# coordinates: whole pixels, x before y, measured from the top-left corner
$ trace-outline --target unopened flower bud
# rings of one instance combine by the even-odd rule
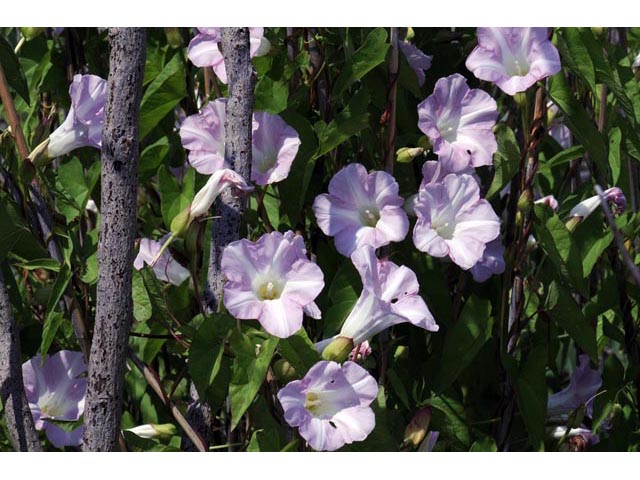
[[[293,366],[285,359],[278,359],[274,364],[272,368],[274,376],[280,384],[285,384],[297,379],[298,377],[297,373]]]
[[[349,356],[349,355],[354,348],[354,341],[350,338],[338,336],[323,350],[322,354],[322,358],[326,360],[333,361],[340,363],[344,362]]]
[[[413,447],[417,447],[421,444],[425,437],[430,423],[432,412],[431,407],[423,407],[416,412],[407,426],[404,433],[404,438],[403,442],[408,445],[412,445]]]
[[[595,195],[584,200],[573,207],[569,214],[570,219],[567,223],[567,227],[571,230],[576,226],[569,227],[569,223],[574,218],[576,218],[577,223],[585,219],[594,212],[601,203],[599,195]],[[616,187],[612,187],[604,191],[603,195],[606,201],[610,203],[614,214],[619,214],[624,212],[626,208],[626,198],[620,188]]]
[[[421,147],[404,147],[399,149],[396,153],[396,157],[397,162],[402,163],[412,163],[413,159],[420,155],[424,153],[425,149]]]
[[[554,212],[557,211],[559,206],[557,201],[553,195],[548,195],[539,199],[534,202],[536,204],[544,204],[550,207]]]
[[[171,223],[171,231],[175,236],[179,237],[183,237],[187,231],[192,219],[190,215],[190,207],[187,207],[177,215],[174,218]]]
[[[367,357],[371,355],[372,351],[371,347],[368,341],[366,340],[361,343],[355,346],[348,356],[349,361],[359,362],[363,362]]]
[[[415,36],[415,32],[412,27],[407,27],[407,32],[405,37],[405,41],[411,41]]]
[[[521,194],[517,204],[518,211],[524,213],[529,213],[531,210],[533,204],[533,200],[532,195],[530,190],[525,190]]]
[[[172,424],[145,424],[126,430],[142,438],[150,439],[159,438],[169,438],[175,435],[177,431],[176,427]]]

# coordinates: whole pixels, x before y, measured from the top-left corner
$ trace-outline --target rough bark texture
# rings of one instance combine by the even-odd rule
[[[250,177],[252,142],[253,72],[249,51],[249,28],[221,28],[222,45],[229,86],[229,95],[226,110],[225,138],[226,144],[225,160],[249,182]],[[204,292],[207,310],[214,313],[217,309],[223,296],[224,276],[219,268],[224,249],[229,243],[238,239],[246,200],[234,197],[228,189],[221,196],[219,203],[219,218],[214,221],[213,227],[207,285]]]
[[[90,357],[85,417],[84,451],[111,451],[116,449],[120,419],[128,333],[132,316],[132,276],[136,214],[137,174],[139,150],[138,127],[146,47],[146,36],[144,28],[111,28],[109,32],[110,46],[110,72],[108,78],[102,144],[101,200],[102,208],[102,219],[98,252],[99,271],[95,325]]]
[[[4,414],[9,435],[15,449],[19,451],[40,451],[41,447],[26,397],[24,392],[19,335],[3,276],[0,269],[0,394],[4,408]]]

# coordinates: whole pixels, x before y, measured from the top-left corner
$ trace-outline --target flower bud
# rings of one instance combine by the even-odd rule
[[[298,377],[297,373],[293,366],[285,359],[279,359],[274,363],[272,368],[274,376],[280,384],[285,384],[297,379]]]
[[[559,206],[557,201],[553,195],[548,195],[546,196],[541,198],[535,201],[534,204],[543,204],[549,206],[554,212],[557,211]]]
[[[412,163],[413,159],[420,155],[424,154],[424,148],[418,147],[405,147],[398,149],[396,153],[397,159],[396,157],[397,162],[402,163]]]
[[[128,431],[142,438],[150,439],[159,438],[169,438],[175,435],[177,431],[176,427],[172,424],[145,424],[129,429],[124,430]]]
[[[174,218],[171,223],[171,233],[178,237],[183,237],[187,231],[190,224],[192,220],[190,213],[191,207],[187,207],[177,215]]]
[[[323,350],[322,357],[325,360],[334,361],[341,363],[345,361],[349,356],[349,355],[354,348],[354,341],[350,338],[338,336]]]
[[[428,429],[432,413],[431,407],[423,407],[416,412],[410,422],[405,429],[403,442],[406,444],[417,448],[421,444],[425,437]]]
[[[517,204],[517,208],[519,212],[525,213],[529,213],[532,209],[533,201],[532,194],[530,190],[525,190],[521,194]]]

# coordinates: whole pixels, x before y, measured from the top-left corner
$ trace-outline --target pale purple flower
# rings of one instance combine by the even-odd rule
[[[224,290],[224,302],[226,307],[233,316],[239,319],[257,319],[268,333],[281,338],[287,338],[302,327],[303,313],[304,307],[315,306],[314,301],[324,287],[322,270],[314,263],[300,255],[300,246],[291,234],[284,235],[276,231],[262,235],[255,243],[245,239],[230,243],[224,250],[221,263],[222,270],[227,279]]]
[[[84,427],[80,426],[69,433],[48,420],[65,421],[77,421],[82,415],[84,411],[87,381],[82,375],[88,370],[83,359],[82,353],[63,350],[51,355],[47,355],[43,363],[40,355],[35,356],[22,365],[22,370],[25,392],[34,421],[37,430],[44,430],[48,438],[55,447],[81,445]]]
[[[359,248],[352,254],[351,259],[359,273],[363,284],[363,290],[356,304],[348,316],[337,336],[349,338],[357,345],[369,339],[378,333],[394,325],[407,322],[432,332],[438,331],[439,328],[425,302],[419,294],[419,285],[415,273],[406,266],[399,266],[389,260],[376,258],[374,247],[366,245]]]
[[[571,147],[573,142],[572,137],[571,131],[565,124],[558,120],[554,120],[550,125],[548,131],[549,135],[564,149]]]
[[[288,175],[301,143],[297,132],[284,121],[280,116],[271,114],[267,112],[254,112],[253,117],[252,148],[252,161],[251,178],[257,185],[266,185],[284,180]]]
[[[536,204],[544,204],[550,207],[554,212],[558,210],[559,206],[557,201],[553,195],[548,195],[539,199],[534,202]]]
[[[505,269],[504,253],[505,249],[500,238],[500,236],[487,244],[482,257],[470,270],[471,274],[476,282],[481,283],[486,281],[493,275],[502,274]]]
[[[573,207],[569,214],[570,217],[579,217],[583,220],[593,213],[601,204],[599,196],[595,195],[582,201]],[[616,213],[623,213],[626,208],[626,198],[620,187],[613,187],[604,191],[603,195],[606,201],[612,204]]]
[[[420,446],[418,450],[420,452],[432,452],[439,437],[439,431],[429,431],[425,439]]]
[[[548,38],[548,29],[543,27],[530,27],[524,28],[512,27],[498,28],[480,27],[477,32],[478,38],[478,45],[469,56],[466,61],[466,66],[477,78],[495,83],[499,87],[506,93],[510,95],[525,91],[536,82],[559,72],[561,68],[560,58],[557,49]]]
[[[479,89],[469,89],[466,79],[461,75],[455,74],[439,79],[436,83],[433,94],[418,105],[418,126],[422,132],[426,134],[433,146],[433,150],[446,170],[452,172],[460,172],[468,168],[492,164],[492,156],[497,150],[497,144],[493,130],[498,114],[496,102],[485,92]]]
[[[447,256],[464,270],[468,270],[482,258],[486,244],[497,237],[500,232],[500,221],[489,203],[481,198],[478,184],[471,176],[450,174],[445,177],[442,183],[429,184],[420,189],[418,199],[415,205],[415,212],[418,218],[414,229],[413,238],[416,248],[435,257],[443,257]]]
[[[198,33],[190,42],[188,48],[188,59],[195,65],[199,67],[212,67],[216,75],[223,83],[227,83],[227,75],[223,56],[219,46],[222,38],[219,27],[198,27]],[[264,29],[261,27],[249,27],[250,41],[250,54],[251,58],[264,55],[268,53],[270,48],[270,43],[264,36]]]
[[[453,173],[470,175],[479,183],[481,183],[473,167],[469,166],[459,172],[453,172],[446,169],[444,164],[437,161],[430,160],[423,163],[422,172],[423,178],[419,188],[423,188],[430,183],[441,183],[448,174]]]
[[[134,261],[134,268],[138,270],[142,269],[145,264],[153,266],[153,270],[157,278],[162,281],[168,282],[176,286],[180,285],[190,277],[190,272],[175,260],[167,249],[158,257],[158,255],[163,245],[169,238],[171,234],[167,234],[158,241],[143,237],[140,241],[139,251]]]
[[[337,173],[329,182],[329,194],[322,194],[316,197],[313,207],[319,228],[328,236],[335,236],[335,247],[341,255],[350,256],[359,246],[368,245],[378,248],[393,242],[403,241],[408,231],[409,225],[407,214],[403,209],[404,200],[398,194],[399,186],[392,176],[382,171],[374,171],[369,174],[363,165],[355,163],[348,165]]]
[[[593,434],[591,430],[583,427],[567,429],[566,427],[560,426],[556,426],[551,432],[551,437],[557,440],[561,439],[567,436],[569,440],[569,444],[567,448],[571,451],[582,451],[585,447],[594,445],[600,442],[598,435]]]
[[[375,414],[369,406],[377,396],[378,386],[374,378],[364,369],[355,363],[348,361],[341,366],[337,362],[327,361],[320,361],[313,366],[301,380],[291,381],[276,394],[283,408],[285,421],[292,427],[298,427],[300,434],[315,451],[334,451],[355,441],[363,441],[375,428]]]
[[[47,155],[51,158],[63,155],[77,148],[88,146],[100,149],[101,147],[104,107],[106,96],[106,80],[94,75],[78,75],[74,76],[73,81],[69,89],[69,94],[71,98],[71,106],[64,122],[48,137]]]
[[[425,72],[431,68],[432,56],[427,55],[410,42],[402,41],[399,44],[399,48],[407,60],[409,64],[414,71],[417,77],[419,86],[423,85],[425,81]]]
[[[570,378],[569,385],[562,390],[548,397],[547,408],[547,417],[552,418],[566,419],[570,412],[584,405],[589,406],[602,384],[602,378],[600,372],[596,369],[591,368],[588,354],[581,354],[578,358],[578,364]]]
[[[226,99],[216,99],[204,106],[199,114],[192,115],[186,118],[180,128],[180,135],[182,144],[185,149],[189,150],[188,161],[199,173],[209,175],[225,166],[225,132],[226,110]]]

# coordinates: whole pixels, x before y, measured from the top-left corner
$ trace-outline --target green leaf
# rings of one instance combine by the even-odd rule
[[[433,430],[439,430],[443,436],[449,437],[460,443],[465,449],[469,448],[470,442],[470,432],[463,405],[457,401],[451,398],[442,395],[439,395],[428,399],[427,404],[434,408],[430,425]]]
[[[514,385],[518,407],[529,435],[529,439],[535,450],[542,450],[544,446],[545,423],[547,403],[547,389],[545,377],[545,371],[547,359],[546,347],[538,346],[531,351],[517,375]]]
[[[621,166],[621,156],[620,147],[622,136],[621,131],[619,127],[614,127],[609,133],[609,149],[608,162],[610,166],[612,175],[613,184],[617,185],[620,178]]]
[[[60,272],[60,263],[54,259],[46,258],[43,259],[39,259],[17,263],[16,267],[30,271],[34,270],[43,269],[55,272]]]
[[[562,64],[570,69],[586,82],[591,92],[596,93],[595,68],[588,50],[581,36],[580,30],[576,28],[563,28],[558,35],[558,47],[563,61]]]
[[[194,197],[195,169],[189,169],[183,178],[181,188],[175,176],[170,172],[166,166],[162,166],[158,171],[159,187],[161,198],[161,209],[164,222],[166,227],[170,228],[172,220],[181,212],[189,206]]]
[[[67,265],[62,265],[59,273],[54,283],[47,303],[46,312],[40,349],[40,353],[44,357],[54,339],[62,320],[62,315],[55,311],[68,285],[71,278],[71,271]]]
[[[266,111],[273,114],[278,114],[286,109],[289,95],[289,88],[286,82],[278,80],[274,80],[268,76],[264,76],[257,82],[255,91],[254,110],[259,111]]]
[[[304,329],[301,329],[293,335],[285,339],[281,339],[279,343],[279,352],[294,368],[299,378],[303,377],[310,368],[321,359],[312,342]]]
[[[498,452],[497,446],[494,439],[488,436],[483,436],[478,440],[473,443],[470,449],[471,452]]]
[[[578,140],[586,149],[590,153],[591,157],[602,171],[607,171],[607,147],[602,135],[598,130],[587,112],[580,102],[576,99],[568,85],[563,72],[560,72],[549,79],[549,88],[548,93],[553,102],[558,105],[559,109],[563,112],[566,124]]]
[[[333,97],[337,98],[351,85],[379,65],[385,61],[386,55],[389,45],[386,41],[387,39],[387,31],[383,28],[374,28],[367,36],[361,46],[345,64],[335,83],[333,91]]]
[[[585,152],[584,148],[581,144],[577,146],[572,146],[567,149],[563,150],[548,160],[541,162],[539,169],[540,172],[543,173],[549,172],[551,169],[558,166],[583,157]]]
[[[550,210],[542,205],[535,205],[535,236],[538,240],[540,246],[549,257],[567,283],[580,291],[583,295],[587,296],[587,291],[583,276],[582,265],[582,256],[578,245],[574,242],[570,233],[564,223],[555,214],[551,215]]]
[[[11,45],[7,42],[3,36],[0,36],[0,63],[2,66],[7,82],[22,98],[30,106],[29,89],[24,73]]]
[[[188,366],[190,375],[201,398],[207,398],[207,391],[212,387],[221,367],[225,344],[236,322],[233,318],[226,314],[216,313],[206,318],[197,330],[190,348]]]
[[[596,341],[596,332],[583,315],[582,311],[573,298],[570,291],[569,291],[556,281],[549,285],[545,308],[550,312],[552,319],[572,337],[580,347],[596,361],[598,357]]]
[[[142,140],[184,97],[186,93],[186,89],[184,65],[184,61],[179,52],[165,65],[163,69],[154,79],[147,88],[142,99],[140,109],[140,126],[139,135]]]
[[[482,347],[491,336],[493,321],[491,315],[491,303],[487,300],[472,296],[465,304],[459,319],[446,331],[442,356],[439,362],[440,366],[436,373],[434,384],[434,391],[443,392],[455,381],[460,373],[470,365]]]
[[[144,284],[144,280],[138,270],[133,269],[132,286],[133,310],[134,319],[139,322],[145,322],[151,318],[152,314],[152,306]]]
[[[314,126],[318,139],[319,147],[313,158],[318,158],[332,150],[345,141],[369,125],[369,114],[367,109],[369,100],[368,92],[363,88],[356,93],[349,103],[328,125],[322,121],[317,122]]]
[[[496,129],[496,138],[498,145],[498,149],[494,158],[494,166],[495,172],[493,180],[486,197],[490,198],[495,194],[501,191],[511,180],[518,171],[520,166],[521,152],[513,131],[507,126],[500,124]]]
[[[315,165],[315,154],[318,148],[318,142],[313,128],[307,119],[293,112],[287,111],[281,114],[282,117],[290,126],[296,130],[301,140],[301,144],[291,168],[288,177],[277,185],[278,191],[282,199],[288,200],[282,203],[282,208],[290,220],[292,226],[296,223],[305,201],[306,194],[310,183]]]
[[[232,416],[231,429],[235,429],[242,417],[253,401],[265,378],[266,373],[278,343],[278,338],[257,332],[253,335],[247,335],[235,330],[231,339],[232,349],[236,356],[233,363],[231,380],[229,389]]]
[[[155,142],[144,149],[140,155],[139,168],[139,176],[141,181],[155,175],[158,169],[171,149],[169,137],[163,136]]]

